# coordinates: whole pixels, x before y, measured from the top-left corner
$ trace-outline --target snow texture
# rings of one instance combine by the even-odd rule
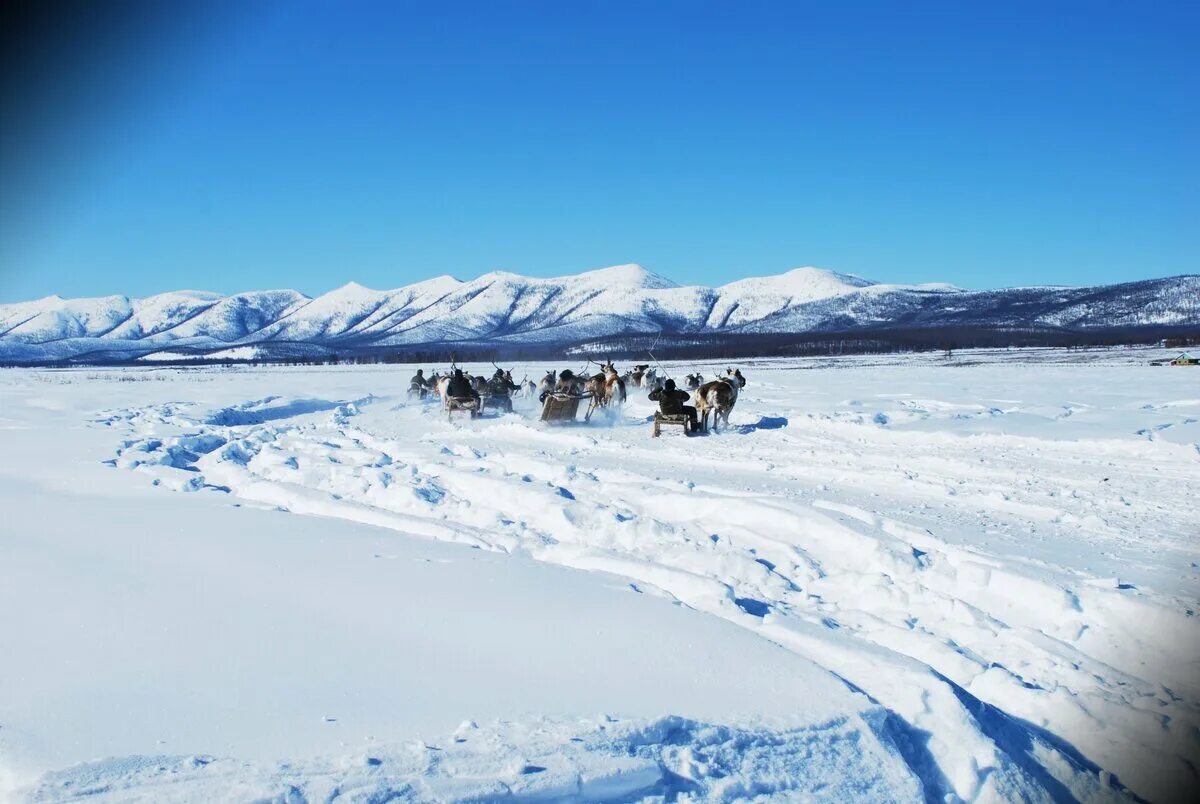
[[[0,432],[9,461],[1,472],[13,515],[0,531],[0,606],[19,614],[0,625],[9,660],[0,667],[0,787],[21,800],[628,800],[1177,801],[1196,788],[1199,697],[1200,376],[1185,368],[1149,367],[1150,350],[1042,351],[740,363],[749,380],[724,434],[649,439],[651,403],[636,389],[625,406],[585,428],[538,425],[532,399],[493,419],[448,421],[436,408],[406,400],[408,368],[6,371]],[[667,366],[680,374],[713,366]]]

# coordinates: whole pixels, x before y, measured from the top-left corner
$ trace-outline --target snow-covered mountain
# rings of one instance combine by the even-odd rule
[[[379,291],[350,283],[313,299],[293,290],[254,291],[230,296],[183,290],[140,299],[117,296],[68,300],[55,296],[0,307],[0,361],[29,362],[75,359],[124,360],[164,351],[201,354],[249,346],[268,352],[296,348],[342,349],[399,347],[456,342],[567,345],[626,334],[708,335],[871,331],[880,329],[957,327],[1062,330],[1200,326],[1200,276],[1185,276],[1087,288],[1037,287],[969,292],[946,284],[904,285],[874,283],[859,277],[808,267],[773,276],[743,279],[720,287],[682,286],[636,265],[623,265],[557,278],[532,278],[504,272],[489,273],[466,282],[445,275],[393,290]]]

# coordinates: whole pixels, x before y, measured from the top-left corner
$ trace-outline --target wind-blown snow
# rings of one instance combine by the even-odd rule
[[[225,298],[188,290],[138,300],[120,296],[66,301],[58,297],[0,306],[0,361],[39,362],[85,357],[132,358],[168,348],[202,354],[242,345],[284,349],[306,346],[328,349],[494,341],[567,345],[627,333],[711,334],[728,333],[783,333],[887,327],[1093,328],[1200,325],[1200,277],[1188,276],[1095,288],[1022,288],[992,291],[967,291],[942,284],[905,285],[877,284],[858,277],[814,268],[801,268],[776,276],[745,279],[719,287],[681,286],[634,264],[545,279],[495,271],[464,283],[446,275],[394,290],[373,290],[351,282],[314,299],[290,290],[251,292]]]
[[[753,793],[834,800],[1118,800],[1127,790],[1150,800],[1174,800],[1196,785],[1195,736],[1200,720],[1197,542],[1200,525],[1200,394],[1188,368],[1147,367],[1144,351],[961,353],[955,358],[752,362],[727,434],[649,439],[650,403],[637,391],[622,411],[587,428],[537,425],[532,402],[501,418],[448,423],[436,409],[406,400],[407,370],[7,371],[0,412],[10,516],[0,527],[0,607],[22,613],[0,625],[10,658],[0,665],[0,773],[35,801],[82,795],[210,800],[217,798],[467,798],[534,795],[592,800],[662,796],[725,800]]]

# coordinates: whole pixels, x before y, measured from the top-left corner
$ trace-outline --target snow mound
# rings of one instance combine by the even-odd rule
[[[797,303],[813,301],[854,292],[862,288],[871,286],[875,283],[857,276],[813,267],[800,267],[776,276],[746,278],[725,285],[717,289],[724,293],[771,295],[785,296]]]
[[[637,264],[626,264],[587,271],[572,277],[560,277],[553,281],[559,282],[575,280],[590,284],[610,286],[619,286],[650,289],[662,289],[680,287],[677,283],[656,274]]]

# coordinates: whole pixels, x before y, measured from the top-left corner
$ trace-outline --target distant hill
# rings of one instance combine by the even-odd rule
[[[711,339],[746,343],[775,342],[793,334],[811,341],[824,333],[875,338],[902,332],[922,332],[928,338],[958,332],[1059,336],[1117,332],[1129,335],[1200,329],[1200,276],[1193,275],[1092,287],[1034,287],[971,291],[944,284],[908,285],[884,284],[816,268],[799,268],[780,275],[745,279],[719,287],[681,286],[636,265],[623,265],[548,280],[495,271],[465,283],[446,275],[393,290],[379,291],[350,283],[313,299],[293,290],[254,291],[230,296],[184,290],[138,299],[120,296],[80,299],[49,298],[0,306],[0,361],[11,363],[112,362],[190,355],[280,356],[489,346],[499,353],[520,349],[578,348],[580,344],[610,344],[648,335],[665,342],[702,344]]]

